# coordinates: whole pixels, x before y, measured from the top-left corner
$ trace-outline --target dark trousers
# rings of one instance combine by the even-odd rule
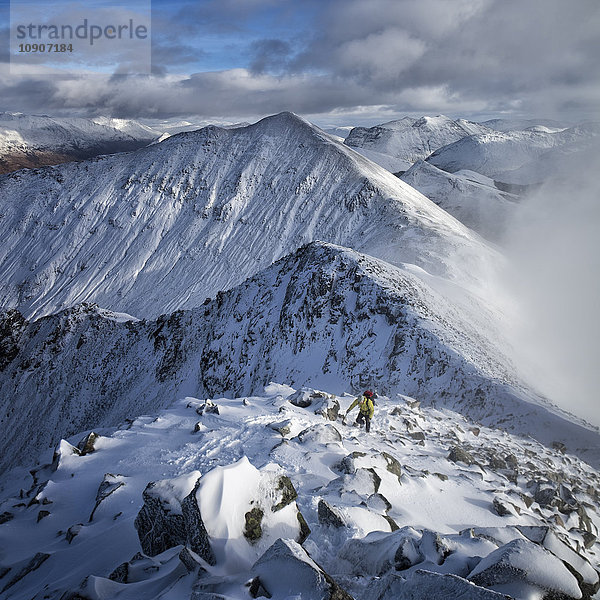
[[[366,432],[370,432],[370,422],[371,420],[369,416],[360,412],[356,419],[356,422],[358,425],[362,425],[363,421],[365,422]]]

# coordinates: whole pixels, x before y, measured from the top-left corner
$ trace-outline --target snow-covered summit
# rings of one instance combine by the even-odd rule
[[[345,144],[352,147],[372,160],[394,172],[404,171],[417,160],[424,159],[437,149],[470,135],[477,134],[490,131],[485,126],[464,120],[453,120],[443,115],[436,116],[424,116],[418,119],[413,119],[409,117],[368,128],[361,127],[353,129],[346,139]]]
[[[159,132],[132,120],[100,118],[93,119],[79,118],[63,118],[40,115],[27,115],[19,113],[0,113],[0,172],[8,172],[25,167],[34,167],[83,159],[98,155],[138,149],[160,136]]]
[[[411,262],[431,274],[468,286],[479,286],[489,265],[498,257],[480,238],[412,188],[295,114],[281,113],[247,127],[228,129],[213,126],[174,136],[140,151],[37,171],[20,172],[0,178],[0,192],[4,200],[0,232],[4,240],[0,268],[0,304],[5,308],[18,308],[27,316],[47,314],[85,300],[141,317],[196,306],[220,290],[232,287],[305,243],[318,239],[355,248],[396,264]]]
[[[513,173],[539,158],[548,151],[560,148],[571,148],[571,152],[587,144],[600,133],[598,123],[588,123],[579,126],[552,133],[548,133],[537,129],[519,131],[495,132],[468,136],[437,150],[426,160],[435,166],[451,173],[461,170],[469,169],[504,182],[513,182]],[[539,179],[527,180],[522,174],[515,183],[540,183]]]

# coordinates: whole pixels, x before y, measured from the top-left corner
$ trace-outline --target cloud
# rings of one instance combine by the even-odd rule
[[[372,118],[384,113],[387,117],[412,112],[443,112],[463,116],[489,115],[510,112],[525,116],[545,116],[574,121],[597,117],[600,104],[600,61],[596,61],[600,15],[597,0],[579,0],[573,4],[558,0],[419,0],[331,0],[327,2],[279,0],[214,0],[178,6],[176,10],[157,3],[153,21],[153,79],[104,80],[105,90],[91,79],[78,76],[41,87],[33,99],[18,92],[36,85],[32,79],[20,82],[2,75],[0,89],[6,110],[29,110],[30,106],[57,111],[65,107],[85,113],[108,111],[115,115],[160,116],[195,114],[252,117],[288,109],[308,115],[356,113],[371,105]],[[90,104],[88,88],[97,90],[97,104]]]
[[[597,364],[600,318],[597,304],[600,297],[600,212],[600,184],[597,177],[600,167],[600,143],[596,142],[586,150],[566,157],[562,169],[537,192],[530,197],[515,214],[506,243],[510,260],[504,283],[505,288],[518,302],[511,312],[509,334],[513,342],[515,360],[535,385],[551,399],[567,410],[600,426],[600,405],[597,400],[600,387],[600,371]]]

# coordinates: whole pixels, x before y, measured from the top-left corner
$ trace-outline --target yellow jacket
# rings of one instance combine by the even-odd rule
[[[363,395],[361,395],[355,399],[346,412],[347,415],[355,406],[359,405],[359,411],[370,419],[372,419],[374,414],[374,405],[372,400]]]

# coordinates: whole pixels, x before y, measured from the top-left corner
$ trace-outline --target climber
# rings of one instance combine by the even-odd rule
[[[364,420],[367,434],[370,430],[370,423],[374,413],[374,396],[372,391],[366,390],[362,395],[356,398],[346,411],[342,422],[345,423],[346,416],[355,406],[359,405],[359,413],[354,424],[357,426],[361,426]]]

